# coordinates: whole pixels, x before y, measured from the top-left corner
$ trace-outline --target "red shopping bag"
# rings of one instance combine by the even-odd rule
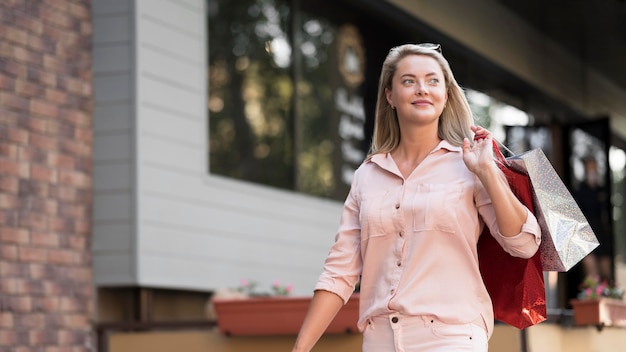
[[[505,251],[489,232],[486,226],[479,239],[478,246],[479,264],[484,283],[492,299],[495,319],[520,329],[528,327],[547,319],[545,287],[540,254],[539,250],[533,257],[528,259],[513,257]],[[534,213],[532,186],[529,176],[507,167],[508,164],[494,139],[494,154],[501,169],[504,173],[514,194],[530,211]]]

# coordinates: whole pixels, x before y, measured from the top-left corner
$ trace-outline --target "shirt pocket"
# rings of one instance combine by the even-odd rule
[[[359,214],[361,226],[361,236],[362,240],[366,240],[370,238],[378,237],[386,235],[386,231],[383,220],[384,218],[383,214],[385,209],[395,206],[392,197],[391,192],[387,191],[374,192],[370,192],[361,196],[360,214]]]
[[[459,211],[459,204],[463,188],[462,184],[419,184],[415,193],[412,205],[413,218],[413,227],[415,231],[439,231],[449,233],[455,233],[457,228],[459,227],[457,215],[457,211]]]

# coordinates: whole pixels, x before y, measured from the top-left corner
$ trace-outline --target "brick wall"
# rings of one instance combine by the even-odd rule
[[[91,25],[90,0],[0,0],[0,352],[10,351],[77,352],[95,350],[91,324],[93,312],[93,297],[90,243],[92,196],[92,120]]]

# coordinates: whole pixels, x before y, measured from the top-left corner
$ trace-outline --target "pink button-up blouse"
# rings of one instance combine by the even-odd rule
[[[509,238],[500,234],[491,200],[480,181],[465,165],[462,158],[462,149],[443,140],[405,180],[390,154],[378,154],[365,161],[355,172],[350,192],[345,202],[336,239],[325,262],[324,268],[315,289],[337,293],[346,303],[360,277],[360,310],[359,327],[362,331],[370,317],[397,312],[407,315],[433,315],[446,323],[465,323],[483,320],[490,336],[493,329],[493,310],[491,300],[481,278],[477,254],[477,242],[484,226],[488,226],[492,234],[507,252],[514,256],[529,258],[537,251],[541,237],[540,228],[534,215],[528,211],[527,219],[518,235]]]

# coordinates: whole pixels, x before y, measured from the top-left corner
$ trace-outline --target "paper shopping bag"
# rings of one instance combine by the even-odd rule
[[[588,222],[577,203],[556,172],[542,150],[538,148],[506,159],[510,168],[517,171],[528,175],[533,189],[533,201],[535,208],[535,213],[542,231],[542,240],[539,251],[543,270],[564,272],[569,270],[597,247],[599,243]]]
[[[520,329],[528,327],[546,320],[546,295],[540,255],[539,251],[532,257],[528,259],[514,257],[507,253],[489,232],[486,226],[479,239],[478,246],[479,264],[484,283],[490,295],[493,306],[495,319]],[[530,211],[534,213],[532,189],[530,179],[527,174],[510,168],[494,140],[494,153],[501,169],[506,176],[512,191],[517,197]]]

